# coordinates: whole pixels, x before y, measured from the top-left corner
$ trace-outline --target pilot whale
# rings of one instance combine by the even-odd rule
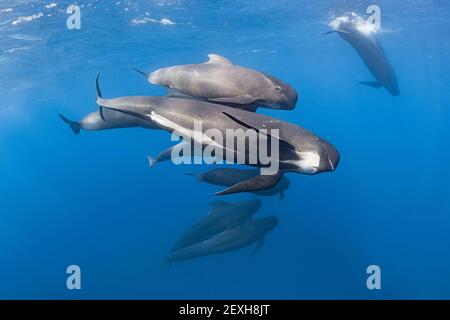
[[[220,233],[230,228],[236,227],[248,220],[259,210],[262,204],[261,200],[257,199],[250,200],[233,203],[229,203],[221,201],[216,201],[211,203],[212,209],[208,215],[198,222],[190,227],[176,242],[172,250],[172,252],[199,242],[203,241],[212,236]]]
[[[280,180],[285,172],[293,172],[310,175],[335,170],[338,165],[340,157],[337,149],[325,140],[310,132],[294,124],[286,122],[264,115],[221,105],[212,108],[209,103],[187,99],[163,97],[135,96],[129,96],[110,99],[103,98],[99,86],[99,74],[97,80],[97,103],[100,109],[109,109],[138,117],[160,127],[160,129],[171,133],[175,132],[187,140],[202,145],[212,143],[212,138],[204,133],[209,130],[219,131],[225,137],[229,130],[234,131],[250,129],[256,131],[259,137],[261,130],[278,130],[278,136],[270,136],[271,142],[274,138],[279,144],[279,156],[271,161],[277,164],[278,171],[273,174],[261,174],[257,176],[240,182],[215,194],[219,195],[264,190],[274,187]],[[228,156],[231,152],[235,159],[242,156],[242,152],[234,142],[230,145],[225,141],[215,141],[215,146],[222,150],[222,155],[226,161],[230,160]],[[249,149],[245,148],[245,161],[241,164],[262,168],[266,167],[259,154],[249,154]],[[202,132],[196,132],[196,123],[202,120]],[[258,160],[254,163],[248,159],[255,156]]]
[[[186,142],[182,141],[175,145],[163,150],[155,157],[153,157],[149,155],[147,157],[148,163],[150,167],[154,167],[157,163],[163,162],[171,160],[172,156],[172,153],[175,148],[178,148],[183,149],[183,145],[189,144]]]
[[[65,123],[69,125],[74,134],[78,135],[81,130],[94,131],[107,130],[112,129],[136,127],[140,127],[150,129],[158,129],[159,127],[149,122],[123,113],[110,110],[105,110],[102,117],[101,112],[93,112],[89,114],[79,121],[74,121],[69,119],[60,113],[59,116]]]
[[[217,103],[224,104],[243,109],[252,108],[258,106],[275,109],[284,109],[289,110],[294,108],[297,102],[298,98],[297,92],[289,85],[274,77],[255,70],[235,65],[227,59],[216,54],[209,54],[207,62],[199,64],[177,65],[159,69],[150,73],[147,73],[134,69],[145,75],[150,83],[163,86],[185,95]]]
[[[229,187],[236,184],[249,179],[254,178],[259,175],[259,169],[248,169],[226,168],[215,168],[203,173],[196,175],[192,173],[188,173],[186,175],[195,176],[199,182],[205,182],[213,185],[224,186]],[[273,187],[269,189],[252,192],[259,196],[268,196],[279,195],[279,200],[282,200],[284,197],[284,191],[288,189],[290,182],[287,177],[283,176],[277,184]]]
[[[355,20],[346,16],[335,19],[330,23],[332,30],[324,34],[334,33],[338,33],[341,38],[349,43],[353,47],[376,80],[360,82],[362,84],[371,86],[375,88],[384,87],[392,96],[398,96],[400,93],[396,75],[380,43],[373,33],[358,26]]]
[[[258,243],[252,253],[253,255],[264,243],[265,236],[275,228],[279,222],[278,218],[274,216],[267,217],[251,220],[249,220],[243,224],[234,228],[228,229],[203,241],[172,252],[169,256],[165,258],[163,262],[165,265],[169,265],[173,262],[178,261],[182,261],[210,255],[223,253],[244,248],[254,243]]]

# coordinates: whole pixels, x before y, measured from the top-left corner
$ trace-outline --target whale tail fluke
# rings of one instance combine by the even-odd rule
[[[81,129],[81,125],[78,122],[70,120],[63,115],[59,113],[59,117],[66,123],[67,123],[75,135],[77,135],[79,134]]]
[[[158,162],[157,159],[156,159],[151,156],[147,156],[148,163],[150,168],[154,167],[157,163]]]
[[[202,174],[186,173],[185,173],[186,175],[195,177],[196,178],[198,182],[200,182],[204,181],[204,175]]]

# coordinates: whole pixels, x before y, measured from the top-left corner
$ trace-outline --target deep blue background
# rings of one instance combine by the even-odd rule
[[[82,29],[70,31],[65,28],[67,2],[55,0],[57,7],[45,8],[51,1],[5,1],[1,3],[0,17],[0,298],[429,298],[450,298],[449,112],[450,102],[450,4],[445,0],[361,1],[276,1],[258,0],[200,1],[166,0],[82,2]],[[145,155],[154,155],[171,144],[168,134],[137,129],[82,133],[76,137],[57,116],[58,111],[76,120],[96,109],[94,80],[97,72],[103,72],[102,88],[106,97],[144,94],[163,95],[164,89],[150,86],[143,78],[130,70],[130,66],[150,70],[174,64],[202,62],[210,52],[221,54],[235,63],[268,72],[295,86],[301,98],[295,111],[260,111],[298,124],[331,141],[341,152],[341,164],[334,173],[315,176],[288,175],[292,183],[283,201],[267,197],[259,215],[278,214],[280,225],[267,237],[265,246],[255,256],[249,256],[250,248],[228,254],[208,257],[163,268],[160,263],[184,228],[206,215],[217,188],[197,182],[183,173],[204,171],[211,167],[182,167],[166,163],[149,170]],[[392,98],[386,91],[358,85],[358,81],[373,80],[353,49],[336,35],[322,36],[332,15],[352,11],[363,14],[368,4],[380,4],[384,31],[378,36],[396,71],[402,95]],[[77,263],[82,269],[82,291],[66,290],[66,266]],[[382,291],[367,291],[365,269],[372,263],[382,268]],[[26,23],[12,24],[18,17],[40,13],[44,16]],[[146,18],[155,19],[135,26],[131,20]],[[229,197],[229,200],[251,198],[251,194]],[[160,19],[170,19],[174,25],[161,25]]]

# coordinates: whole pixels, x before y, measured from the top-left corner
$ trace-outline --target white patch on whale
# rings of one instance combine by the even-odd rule
[[[172,121],[167,119],[153,111],[149,115],[152,121],[153,121],[162,127],[170,129],[178,135],[192,139],[195,142],[201,145],[204,144],[215,145],[213,146],[224,147],[218,143],[202,132],[197,132],[193,130],[185,128]]]
[[[300,168],[303,172],[312,174],[317,172],[320,165],[320,160],[321,160],[320,156],[317,152],[313,151],[304,151],[296,153],[300,156],[300,160],[292,160],[282,161],[286,163],[291,163],[295,165]]]

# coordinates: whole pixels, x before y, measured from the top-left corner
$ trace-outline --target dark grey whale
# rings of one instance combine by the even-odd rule
[[[208,239],[172,252],[169,256],[165,258],[163,262],[166,266],[176,261],[181,261],[217,254],[233,251],[246,247],[254,243],[258,243],[252,254],[258,250],[264,243],[265,236],[277,226],[279,222],[278,218],[274,216],[272,216],[251,220],[249,220],[243,224],[234,228],[226,230]]]
[[[217,201],[211,203],[212,209],[208,215],[198,222],[190,227],[176,242],[172,249],[172,252],[199,242],[201,242],[212,236],[220,233],[230,228],[236,227],[248,220],[259,210],[262,204],[261,200],[257,199],[250,200],[232,203]]]
[[[123,113],[110,110],[104,110],[103,114],[103,118],[99,111],[93,112],[89,114],[79,121],[74,121],[69,119],[60,113],[59,116],[65,123],[69,125],[74,134],[78,135],[81,130],[93,131],[97,131],[114,129],[136,127],[140,127],[148,129],[158,129],[158,127],[149,122]]]
[[[160,152],[156,157],[148,156],[147,155],[148,162],[150,167],[154,167],[157,163],[163,162],[171,160],[172,151],[175,147],[180,146],[181,146],[184,144],[186,144],[187,143],[182,141],[175,145],[170,147]]]
[[[230,187],[236,184],[246,180],[254,178],[259,175],[259,169],[248,169],[226,168],[216,168],[200,174],[187,173],[187,175],[195,176],[198,181],[208,183],[214,185]],[[284,191],[288,189],[290,183],[289,179],[284,175],[277,184],[273,187],[269,189],[257,191],[253,193],[260,196],[272,196],[278,194],[280,200],[284,198]]]
[[[122,112],[150,122],[171,133],[175,132],[190,141],[201,144],[212,139],[204,133],[209,130],[219,131],[225,137],[228,131],[237,131],[245,129],[250,129],[257,132],[259,140],[261,130],[278,130],[278,136],[270,136],[270,139],[275,139],[279,145],[279,154],[277,158],[272,159],[271,166],[274,162],[279,170],[274,174],[270,175],[262,174],[234,185],[216,194],[220,195],[236,193],[257,191],[272,188],[279,182],[285,172],[293,172],[310,175],[335,170],[339,162],[339,152],[328,142],[314,134],[296,125],[267,116],[235,108],[220,105],[212,107],[210,103],[188,99],[163,97],[131,96],[109,99],[102,98],[97,78],[97,103],[100,109],[109,109]],[[225,141],[218,141],[214,143],[223,151],[222,156],[228,161],[226,157],[231,153],[235,160],[242,155],[246,156],[243,164],[261,168],[265,167],[259,153],[250,155],[247,147],[243,154],[234,142],[230,145]],[[202,123],[202,132],[195,132],[195,126],[200,119]],[[252,157],[257,157],[257,162],[248,161]]]
[[[347,19],[335,19],[334,21],[333,30],[326,33],[327,34],[335,32],[339,34],[340,37],[346,41],[353,47],[376,80],[377,81],[369,81],[359,82],[362,84],[371,86],[375,88],[384,87],[392,96],[398,96],[400,93],[396,75],[380,43],[373,32],[361,32],[353,20]]]

